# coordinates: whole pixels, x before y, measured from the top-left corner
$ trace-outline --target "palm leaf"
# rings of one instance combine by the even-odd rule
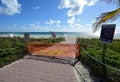
[[[118,4],[119,7],[120,5],[120,0],[99,0],[102,1],[106,1],[108,3],[113,3]]]
[[[93,25],[93,32],[97,31],[101,26],[103,23],[107,22],[111,22],[117,19],[120,15],[120,8],[119,8],[115,10],[114,11],[102,13],[99,17],[97,17]]]

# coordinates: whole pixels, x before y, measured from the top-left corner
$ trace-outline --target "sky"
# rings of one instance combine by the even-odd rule
[[[98,0],[0,0],[0,32],[47,32],[51,31],[62,32],[84,32],[89,34],[93,34],[92,30],[92,25],[96,17],[98,17],[101,13],[106,12],[112,11],[118,7],[116,4],[109,4],[105,2]],[[115,33],[119,33],[120,31],[120,23],[117,22],[120,21],[120,18],[113,22],[111,22],[116,24],[116,29]],[[94,33],[95,35],[99,35],[100,31],[100,29],[95,33]]]

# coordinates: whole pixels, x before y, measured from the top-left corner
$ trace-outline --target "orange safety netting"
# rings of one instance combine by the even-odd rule
[[[78,44],[68,44],[54,43],[47,43],[33,42],[28,42],[28,47],[27,45],[29,53],[31,53],[33,55],[41,55],[53,57],[53,56],[56,57],[73,58],[78,57],[80,53],[80,49],[79,51],[80,47],[80,45]]]

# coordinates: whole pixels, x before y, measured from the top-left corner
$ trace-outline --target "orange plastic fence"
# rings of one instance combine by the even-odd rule
[[[33,55],[40,55],[49,56],[54,57],[52,56],[57,57],[72,58],[78,57],[80,53],[80,45],[78,44],[68,44],[54,43],[47,43],[33,42],[28,42],[28,47],[27,45],[29,53]]]

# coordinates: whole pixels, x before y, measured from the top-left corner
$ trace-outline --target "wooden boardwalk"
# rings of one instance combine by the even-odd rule
[[[74,73],[73,68],[71,65],[67,64],[57,63],[44,61],[40,60],[30,59],[24,58],[26,59],[22,59],[16,62],[14,62],[14,63],[0,69],[0,82],[78,82],[78,81]]]
[[[13,63],[2,68],[0,68],[0,82],[80,82],[79,79],[78,79],[74,69],[70,64],[68,64],[57,62],[53,62],[45,61],[42,59],[37,58],[35,59],[30,57],[32,56],[26,56],[26,57]]]

